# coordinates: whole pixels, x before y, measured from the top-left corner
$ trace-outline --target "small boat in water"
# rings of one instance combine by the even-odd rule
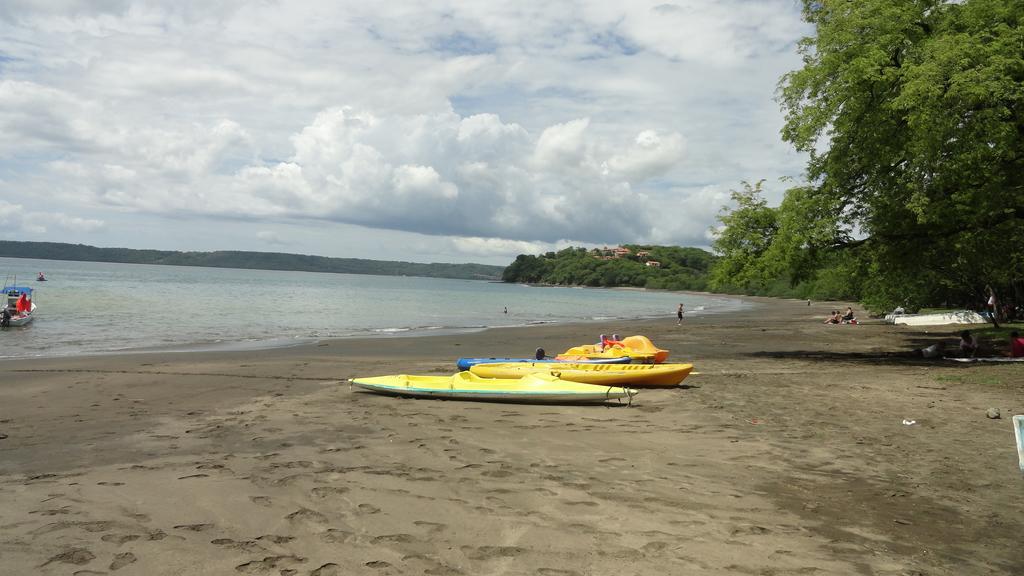
[[[24,326],[32,321],[36,305],[32,300],[33,288],[25,286],[8,285],[3,288],[3,308],[0,312],[0,327],[13,327]]]
[[[411,397],[528,403],[563,404],[602,403],[612,399],[631,398],[638,393],[635,389],[587,384],[563,380],[549,374],[532,374],[516,379],[482,378],[466,371],[450,376],[431,376],[397,375],[349,379],[352,385],[374,393]]]

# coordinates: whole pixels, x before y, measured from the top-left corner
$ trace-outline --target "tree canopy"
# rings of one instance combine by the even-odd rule
[[[729,269],[716,270],[714,278],[740,285],[785,274],[793,283],[812,279],[825,270],[845,276],[846,288],[874,309],[944,303],[968,304],[980,298],[986,285],[1024,298],[1024,35],[1019,25],[1024,13],[1024,0],[966,0],[958,2],[934,0],[804,0],[803,16],[816,30],[798,45],[804,67],[781,78],[778,97],[787,117],[781,136],[809,157],[805,185],[788,190],[779,208],[767,208],[755,186],[733,195],[738,207],[720,218],[725,226],[716,245]]]
[[[537,256],[521,254],[504,270],[503,281],[516,282],[599,287],[639,287],[684,290],[702,290],[706,288],[708,271],[714,256],[702,249],[670,246],[624,245],[631,253],[615,259],[603,259],[604,251],[573,247]],[[658,261],[659,267],[648,266],[647,261]],[[638,252],[647,252],[644,257],[639,257]]]

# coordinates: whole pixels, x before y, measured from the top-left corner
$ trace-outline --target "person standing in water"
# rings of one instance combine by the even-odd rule
[[[679,304],[677,308],[677,325],[681,325],[683,318],[684,311],[684,307],[683,303],[679,303]]]

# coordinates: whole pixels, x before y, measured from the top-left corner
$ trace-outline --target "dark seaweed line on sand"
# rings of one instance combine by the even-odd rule
[[[331,382],[331,379],[293,376],[248,375],[225,373],[201,373],[157,371],[111,370],[89,369],[15,369],[8,372],[31,373],[83,373],[116,374],[161,375],[189,376],[224,377],[252,379],[287,380],[296,380],[326,382]]]

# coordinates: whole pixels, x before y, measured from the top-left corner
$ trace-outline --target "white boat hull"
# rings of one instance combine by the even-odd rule
[[[893,316],[893,323],[897,325],[920,326],[961,324],[985,324],[989,322],[982,316],[976,312],[967,310],[960,310],[951,312],[927,314],[897,315]]]
[[[35,303],[32,303],[30,312],[24,314],[14,315],[10,318],[9,326],[14,327],[25,326],[33,320],[33,314],[36,309]]]
[[[434,389],[412,388],[370,384],[352,380],[352,386],[375,393],[416,398],[426,398],[518,403],[557,404],[603,403],[610,400],[625,398],[629,399],[630,393],[614,391],[610,388],[595,386],[595,393],[553,393],[531,392],[517,393],[478,391],[465,391],[446,389]]]

